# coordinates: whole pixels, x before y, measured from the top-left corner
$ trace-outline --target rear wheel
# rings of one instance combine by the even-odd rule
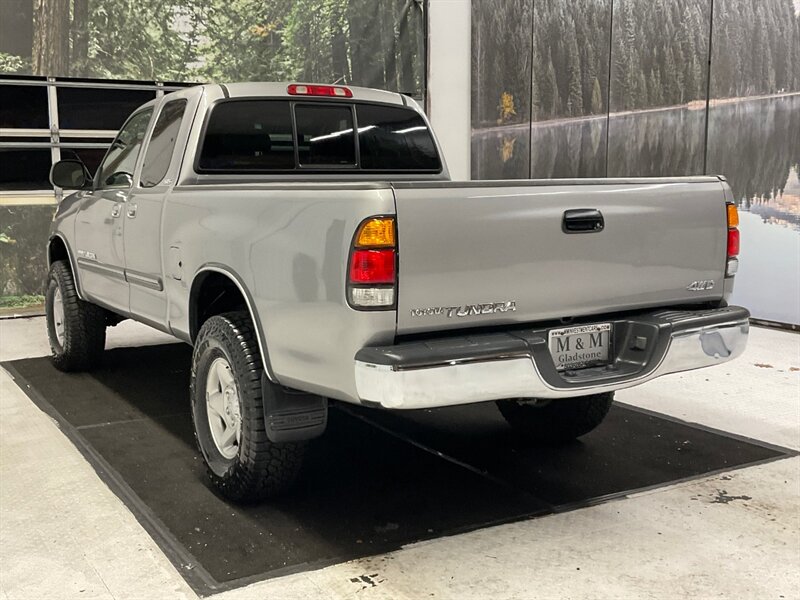
[[[533,443],[551,445],[568,442],[588,433],[601,424],[613,403],[614,392],[578,397],[553,400],[529,399],[513,399],[497,401],[497,405],[502,415],[516,433]]]
[[[80,371],[92,369],[99,363],[105,345],[106,327],[106,312],[103,308],[82,300],[78,297],[72,272],[67,261],[56,261],[51,265],[46,292],[45,305],[47,328],[54,366],[63,371]]]
[[[268,439],[265,428],[264,401],[261,383],[262,362],[252,322],[247,313],[235,312],[212,317],[203,324],[194,346],[191,382],[191,400],[196,440],[205,461],[211,481],[223,496],[238,502],[253,502],[275,496],[287,490],[295,481],[301,466],[305,448],[302,442],[276,444]]]

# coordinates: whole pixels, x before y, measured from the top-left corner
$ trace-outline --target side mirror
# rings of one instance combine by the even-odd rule
[[[50,181],[52,185],[63,188],[72,189],[84,189],[91,182],[91,178],[82,162],[74,159],[64,159],[56,163],[51,167],[50,176]]]

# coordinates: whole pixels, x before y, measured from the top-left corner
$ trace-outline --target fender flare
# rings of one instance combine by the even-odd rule
[[[205,263],[198,268],[192,277],[189,298],[189,333],[193,344],[198,332],[195,325],[196,319],[195,298],[197,282],[203,273],[216,272],[226,276],[234,283],[244,298],[249,313],[255,326],[255,331],[265,373],[270,382],[278,383],[272,368],[265,337],[260,317],[254,308],[255,304],[252,296],[244,283],[243,279],[232,269],[224,265],[216,263]]]
[[[58,238],[65,247],[72,272],[77,294],[80,300],[85,300],[80,279],[80,275],[78,270],[78,266],[76,262],[71,248],[64,236],[60,233],[55,233],[49,236],[46,249],[46,253],[48,272],[52,264],[50,250],[54,239]]]

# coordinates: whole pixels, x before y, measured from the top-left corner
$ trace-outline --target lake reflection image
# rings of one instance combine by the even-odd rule
[[[736,199],[745,211],[753,204],[760,204],[780,196],[790,178],[790,171],[800,163],[800,93],[778,97],[757,99],[734,102],[722,101],[710,107],[707,173],[722,174],[727,178]]]
[[[793,166],[790,171],[789,178],[783,191],[773,198],[751,198],[747,203],[746,210],[761,217],[764,223],[782,226],[800,232],[800,176],[797,166]]]
[[[752,213],[743,232],[742,266],[733,300],[737,302],[744,289],[753,286],[770,289],[770,281],[780,277],[792,294],[767,294],[754,306],[742,301],[759,318],[800,324],[800,269],[785,269],[797,254],[800,232],[800,92],[755,98],[712,100],[708,108],[708,141],[706,145],[705,107],[683,106],[569,119],[557,119],[526,124],[472,130],[473,178],[480,179],[604,177],[697,175],[704,173],[725,175],[741,210]],[[757,270],[746,267],[749,261],[761,264],[761,254],[768,245],[772,257]],[[766,247],[763,243],[776,228],[791,230],[774,236]],[[746,241],[747,234],[761,241],[758,245]],[[525,150],[516,154],[516,146]]]
[[[695,175],[703,173],[705,142],[705,110],[685,106],[612,114],[608,120],[606,116],[556,120],[472,130],[473,174],[474,179],[600,177],[606,176],[662,176]],[[711,103],[709,111],[708,153],[705,173],[726,175],[738,200],[744,202],[755,197],[769,198],[781,189],[788,179],[791,166],[800,163],[800,93],[780,96]],[[527,165],[529,137],[531,141],[531,165]],[[610,130],[610,138],[606,140],[606,129]],[[516,147],[525,149],[518,153]]]
[[[782,323],[800,324],[800,162],[800,93],[778,97],[717,102],[709,109],[709,136],[707,150],[707,172],[725,175],[741,212],[742,246],[739,271],[731,301],[749,308],[755,317]]]

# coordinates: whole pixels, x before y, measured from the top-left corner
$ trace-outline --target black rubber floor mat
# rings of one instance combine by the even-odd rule
[[[482,403],[456,408],[397,412],[345,408],[348,412],[428,449],[469,465],[490,476],[530,493],[558,510],[575,504],[584,505],[596,498],[618,495],[620,491],[639,490],[767,459],[779,450],[760,443],[619,404],[614,405],[605,420],[595,431],[576,442],[556,447],[534,447],[510,435],[508,426],[494,405]]]
[[[253,507],[233,506],[217,496],[207,483],[201,458],[195,447],[188,404],[188,385],[191,349],[183,344],[109,350],[101,368],[89,374],[63,374],[54,369],[47,358],[26,359],[3,364],[36,403],[59,421],[62,428],[138,518],[198,593],[205,595],[257,580],[392,550],[412,542],[546,514],[725,469],[771,460],[789,454],[787,450],[616,405],[604,424],[582,440],[557,449],[533,448],[514,438],[492,403],[426,411],[395,413],[333,405],[327,433],[312,445],[300,486],[293,493],[275,502]]]

